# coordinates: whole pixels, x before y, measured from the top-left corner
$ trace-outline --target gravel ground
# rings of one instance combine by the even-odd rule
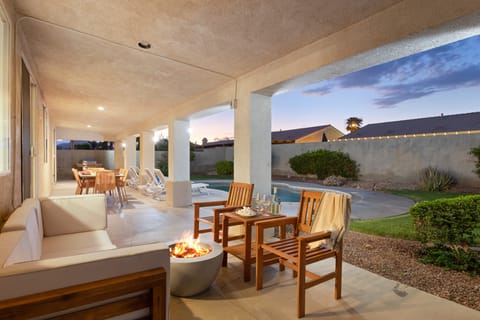
[[[344,250],[344,261],[387,278],[463,305],[480,311],[480,276],[472,277],[467,273],[452,271],[447,271],[439,267],[418,262],[415,254],[416,250],[421,248],[422,244],[418,242],[370,235],[350,231],[345,235]]]

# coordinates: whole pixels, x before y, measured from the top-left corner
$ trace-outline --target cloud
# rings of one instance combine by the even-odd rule
[[[375,66],[333,79],[321,82],[318,86],[304,90],[301,94],[325,96],[335,91],[349,89],[366,89],[375,91],[379,96],[372,101],[380,108],[392,108],[405,101],[424,97],[442,91],[452,90],[458,88],[475,86],[480,84],[480,36],[477,36],[403,58],[387,63]]]
[[[374,99],[374,103],[381,108],[391,108],[400,103],[408,100],[417,99],[438,92],[456,89],[464,87],[470,87],[480,85],[480,65],[473,66],[469,66],[463,69],[446,73],[440,76],[402,85],[386,86],[377,89],[384,95],[381,98]]]

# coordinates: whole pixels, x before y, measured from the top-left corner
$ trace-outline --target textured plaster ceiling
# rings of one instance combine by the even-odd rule
[[[86,125],[107,137],[115,137],[140,129],[145,120],[158,118],[158,125],[164,125],[166,120],[174,114],[179,105],[285,55],[367,18],[395,4],[401,0],[265,0],[197,1],[171,0],[163,1],[141,0],[16,0],[15,6],[20,18],[18,25],[25,39],[32,59],[30,63],[33,67],[51,116],[56,126],[77,129],[86,129]],[[137,48],[137,42],[147,39],[153,47],[148,51]],[[101,113],[96,110],[97,105],[105,106],[105,112]]]

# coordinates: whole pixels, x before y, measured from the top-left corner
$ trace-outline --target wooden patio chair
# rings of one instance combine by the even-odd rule
[[[200,233],[213,232],[213,240],[216,242],[221,242],[220,235],[222,227],[222,213],[229,212],[239,209],[245,206],[250,206],[254,187],[254,184],[235,182],[231,182],[227,200],[216,201],[198,202],[194,203],[194,239],[198,238]],[[219,207],[213,209],[213,216],[200,216],[200,208],[205,207],[213,207],[215,206]],[[211,226],[210,228],[200,229],[200,222]],[[235,239],[233,235],[230,239]],[[237,224],[242,224],[242,221]]]
[[[108,192],[111,197],[112,197],[112,202],[115,202],[115,194],[117,189],[115,172],[110,170],[102,170],[104,171],[99,171],[96,173],[95,184],[95,188],[94,186],[95,193],[102,193],[106,194]]]
[[[129,174],[129,170],[124,168],[120,168],[119,170],[119,174],[121,174],[121,177],[117,179],[116,180],[117,187],[122,204],[124,203],[122,202],[128,203],[128,196],[126,190],[128,176]]]
[[[297,217],[288,217],[256,223],[256,233],[257,237],[256,248],[256,287],[259,291],[263,286],[263,269],[266,264],[280,263],[280,271],[283,271],[285,266],[293,270],[293,277],[297,277],[297,318],[305,317],[305,299],[306,289],[331,279],[335,279],[335,286],[334,295],[335,299],[340,299],[341,295],[343,236],[348,227],[350,215],[351,195],[331,192],[308,191],[302,190]],[[335,266],[334,271],[322,275],[318,274],[306,269],[307,265],[329,258],[335,259]],[[280,226],[280,240],[269,242],[264,242],[264,229]],[[293,225],[293,232],[290,237],[286,236],[286,225]],[[274,254],[274,258],[267,260],[263,259],[266,254]]]
[[[75,179],[77,183],[77,187],[75,193],[76,194],[82,194],[84,189],[85,189],[86,192],[84,193],[88,194],[89,190],[89,189],[94,187],[94,181],[89,179],[82,181],[76,168],[72,168],[72,172]]]

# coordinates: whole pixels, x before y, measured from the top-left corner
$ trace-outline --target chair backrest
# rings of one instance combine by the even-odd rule
[[[151,169],[147,168],[144,169],[144,170],[148,178],[148,182],[152,185],[157,186],[162,186],[162,184],[158,181],[156,177],[153,173]]]
[[[301,190],[300,202],[298,211],[297,228],[297,232],[303,232],[310,233],[312,228],[313,223],[315,218],[315,214],[319,213],[319,208],[324,195],[324,192],[319,191]]]
[[[251,206],[252,197],[254,186],[254,184],[236,182],[232,182],[230,185],[228,197],[227,201],[225,205],[226,207],[239,206]]]
[[[138,180],[139,176],[135,168],[134,167],[130,167],[128,170],[130,178],[134,180]]]
[[[99,171],[96,173],[95,186],[95,191],[100,192],[104,192],[108,191],[113,190],[116,188],[116,177],[114,172],[109,170],[105,170],[103,171]]]
[[[72,172],[75,179],[79,187],[83,187],[83,185],[80,179],[79,174],[77,169],[73,168],[72,167]]]
[[[119,173],[123,176],[120,179],[121,181],[125,183],[127,179],[129,174],[129,170],[125,168],[121,168],[119,171]]]

